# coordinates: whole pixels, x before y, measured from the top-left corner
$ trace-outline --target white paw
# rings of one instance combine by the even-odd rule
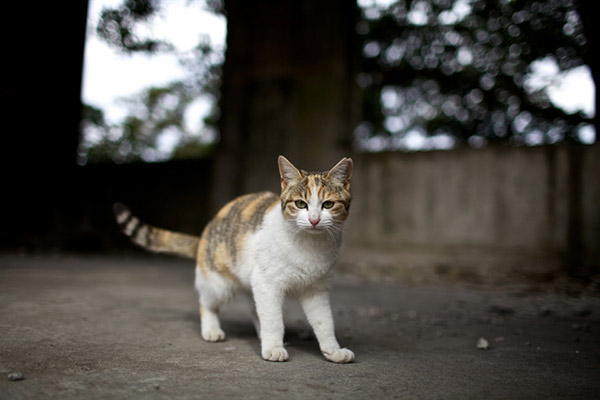
[[[354,354],[350,349],[343,348],[330,352],[323,352],[323,355],[330,361],[338,363],[349,363],[353,362],[354,358]]]
[[[262,356],[266,361],[283,362],[289,359],[288,353],[286,349],[282,347],[273,347],[275,348],[266,349],[262,350]]]
[[[225,333],[219,328],[215,328],[211,329],[203,329],[202,332],[202,337],[205,341],[212,342],[217,342],[225,340]]]

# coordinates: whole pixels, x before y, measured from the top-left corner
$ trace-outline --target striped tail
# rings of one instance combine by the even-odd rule
[[[197,255],[197,250],[200,238],[195,236],[170,231],[154,227],[141,222],[138,218],[134,216],[126,206],[120,203],[116,203],[113,208],[115,213],[116,219],[123,232],[136,244],[149,250],[156,252],[163,252],[195,259]]]

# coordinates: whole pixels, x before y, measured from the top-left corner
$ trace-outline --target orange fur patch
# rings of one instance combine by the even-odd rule
[[[198,252],[198,264],[201,272],[205,275],[208,270],[217,272],[227,279],[236,280],[236,264],[249,232],[254,232],[259,228],[266,213],[279,203],[279,198],[274,193],[264,192],[238,197],[223,207],[214,218],[206,227],[202,235],[200,246],[202,250]]]

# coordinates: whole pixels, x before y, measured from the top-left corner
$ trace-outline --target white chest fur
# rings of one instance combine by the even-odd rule
[[[281,210],[277,207],[269,212],[265,217],[262,228],[255,233],[248,241],[244,252],[243,279],[244,283],[252,285],[252,280],[258,279],[268,282],[276,289],[287,291],[302,290],[318,281],[323,279],[329,272],[337,260],[342,244],[341,234],[325,232],[311,234],[300,230],[284,219]]]

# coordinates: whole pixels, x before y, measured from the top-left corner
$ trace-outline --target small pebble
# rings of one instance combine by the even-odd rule
[[[369,316],[374,317],[380,315],[381,311],[379,308],[375,307],[370,307],[368,310],[368,312]]]
[[[586,317],[593,313],[591,309],[581,309],[575,312],[575,314],[576,316],[581,317]]]
[[[11,381],[19,381],[24,380],[24,375],[20,372],[16,371],[18,372],[13,372],[9,374],[8,375],[8,380]]]
[[[540,316],[547,317],[549,317],[553,315],[554,314],[553,310],[546,306],[541,308]]]
[[[484,350],[488,350],[489,348],[489,343],[486,339],[482,338],[479,338],[476,345],[478,349]]]
[[[513,315],[515,313],[513,309],[508,307],[499,306],[493,305],[487,310],[491,313],[503,316]]]

